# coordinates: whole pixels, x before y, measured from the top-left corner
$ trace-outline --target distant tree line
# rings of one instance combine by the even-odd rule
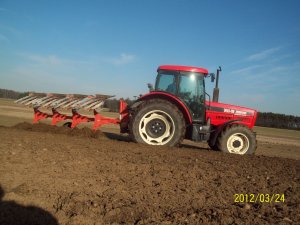
[[[276,128],[289,129],[300,130],[300,117],[298,116],[296,116],[281,114],[269,112],[258,112],[258,115],[257,120],[255,125],[257,126],[270,127]]]
[[[295,116],[275,113],[267,112],[258,112],[258,115],[257,120],[255,125],[258,126],[277,128],[287,129],[291,129],[300,130],[300,118],[299,116]],[[4,98],[17,99],[25,96],[28,95],[28,92],[18,92],[11,90],[4,89],[0,89],[0,98]],[[119,112],[119,100],[117,99],[109,99],[104,102],[104,107],[109,109],[109,111],[114,112]],[[126,104],[130,104],[134,101],[128,98],[124,100],[128,103]]]
[[[18,92],[11,90],[4,89],[0,89],[0,98],[18,99],[27,95],[28,95],[28,92]]]

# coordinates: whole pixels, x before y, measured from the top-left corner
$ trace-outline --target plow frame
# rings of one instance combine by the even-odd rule
[[[80,95],[46,94],[42,93],[30,93],[29,95],[15,101],[17,103],[22,104],[26,106],[32,106],[34,113],[33,124],[37,123],[42,120],[46,119],[51,118],[51,125],[55,126],[58,122],[69,121],[71,120],[70,125],[71,128],[75,128],[77,126],[81,123],[89,122],[93,122],[93,130],[95,131],[102,126],[106,124],[120,124],[122,118],[127,118],[127,106],[126,102],[122,99],[120,99],[120,118],[114,118],[106,117],[100,114],[101,110],[105,100],[114,96],[102,95],[98,94],[94,96]],[[93,110],[94,117],[86,116],[79,113],[79,109],[84,109],[89,111]],[[57,110],[60,108],[72,108],[72,115],[63,114]],[[42,107],[47,108],[51,108],[52,114],[44,112],[39,109]]]

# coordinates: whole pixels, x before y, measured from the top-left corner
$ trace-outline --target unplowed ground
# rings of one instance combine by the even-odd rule
[[[110,137],[99,131],[95,133],[88,129],[77,129],[59,128],[41,124],[34,125],[24,123],[11,128],[0,127],[0,179],[4,195],[0,205],[0,224],[33,224],[88,224],[246,224],[295,224],[300,221],[300,164],[298,160],[257,156],[240,156],[210,151],[202,149],[155,147],[127,142],[126,137]],[[234,203],[234,194],[284,194],[284,202],[274,203]]]

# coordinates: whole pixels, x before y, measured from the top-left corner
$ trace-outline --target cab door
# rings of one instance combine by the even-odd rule
[[[179,82],[178,97],[185,103],[189,110],[191,115],[194,122],[204,123],[205,121],[205,101],[204,78],[202,74],[198,73],[185,72],[181,72],[179,80]]]

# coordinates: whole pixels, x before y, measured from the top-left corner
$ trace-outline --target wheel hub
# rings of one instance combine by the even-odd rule
[[[170,141],[172,138],[174,134],[175,130],[175,125],[173,120],[169,114],[163,111],[159,110],[154,110],[145,114],[142,118],[139,124],[139,132],[142,138],[147,144],[156,145],[163,145]]]
[[[233,145],[234,148],[237,148],[241,146],[241,142],[238,140],[234,140],[232,145]]]
[[[241,133],[234,133],[236,134],[232,134],[228,139],[227,144],[227,148],[230,153],[241,154],[245,154],[249,148],[250,145],[249,140],[246,135],[245,135]]]
[[[166,125],[165,124],[162,120],[158,119],[154,119],[150,121],[149,121],[146,126],[146,130],[150,137],[151,136],[152,138],[156,138],[161,136],[165,133],[166,129]]]

